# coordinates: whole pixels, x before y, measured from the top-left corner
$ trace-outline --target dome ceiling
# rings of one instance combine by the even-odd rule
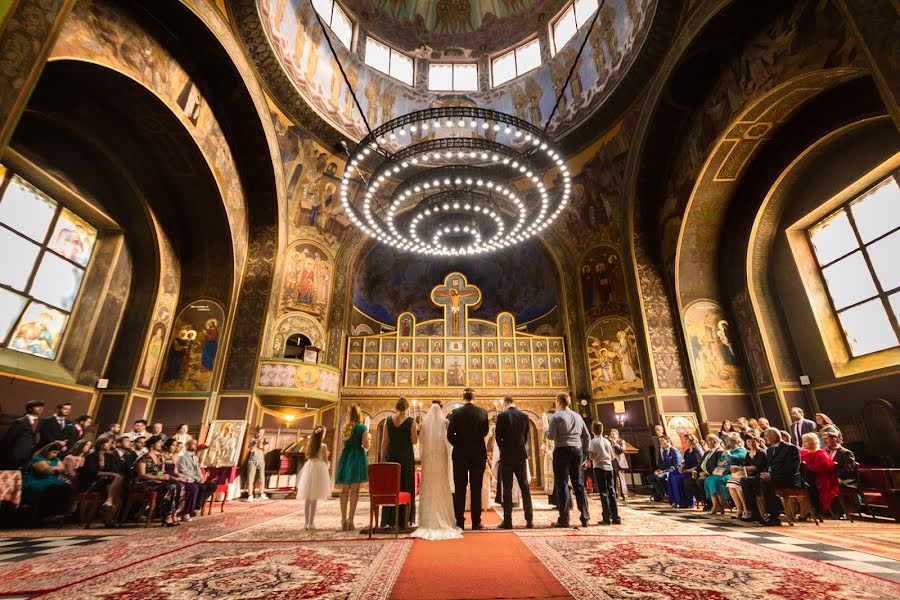
[[[615,106],[627,105],[646,80],[648,65],[655,64],[665,49],[653,32],[670,30],[674,14],[655,0],[606,0],[553,120],[547,124],[562,86],[590,27],[584,26],[554,54],[549,47],[550,29],[559,11],[569,5],[569,0],[348,0],[341,3],[355,27],[352,50],[332,36],[332,43],[362,108],[358,110],[323,33],[309,0],[236,0],[231,4],[237,26],[261,75],[279,106],[305,129],[330,146],[344,139],[352,146],[373,128],[401,115],[431,107],[448,106],[476,106],[508,113],[546,130],[551,137],[561,141],[596,113],[609,123],[609,110],[598,110],[615,93]],[[453,58],[451,52],[479,65],[478,92],[437,92],[428,90],[429,60]],[[489,73],[495,52],[532,39],[537,31],[543,62],[534,70],[500,85],[492,86]],[[365,40],[371,34],[415,59],[414,85],[405,84],[365,64]],[[586,142],[582,130],[572,137],[580,146]],[[595,117],[590,124],[592,131],[598,125]]]
[[[383,41],[397,48],[426,58],[473,57],[501,51],[525,39],[542,26],[546,26],[550,18],[558,13],[569,0],[350,0],[344,3],[360,20],[363,26]]]

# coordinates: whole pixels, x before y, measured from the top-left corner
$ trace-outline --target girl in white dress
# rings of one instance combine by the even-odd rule
[[[327,446],[323,442],[326,428],[320,425],[313,430],[306,452],[307,461],[302,469],[298,478],[298,484],[297,497],[304,500],[305,530],[311,530],[315,529],[314,521],[317,502],[331,497],[332,487],[328,464],[329,454]]]
[[[443,415],[439,404],[434,402],[421,426],[420,442],[421,450],[422,478],[420,488],[418,528],[412,533],[412,537],[433,540],[455,539],[462,537],[461,530],[456,526],[452,495],[453,486],[451,450],[447,438],[448,421]]]

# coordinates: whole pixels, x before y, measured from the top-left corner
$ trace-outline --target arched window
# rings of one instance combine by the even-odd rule
[[[312,344],[311,340],[305,335],[301,333],[292,333],[286,340],[283,355],[284,358],[302,360],[305,348],[311,346]]]

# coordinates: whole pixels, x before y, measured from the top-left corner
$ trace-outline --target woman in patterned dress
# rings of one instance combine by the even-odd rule
[[[168,527],[180,525],[174,516],[181,501],[180,487],[173,477],[166,473],[164,463],[161,454],[163,441],[160,436],[153,436],[146,443],[147,453],[138,459],[135,465],[136,480],[134,484],[136,489],[144,491],[154,491],[158,493],[157,508],[163,519],[163,525]]]

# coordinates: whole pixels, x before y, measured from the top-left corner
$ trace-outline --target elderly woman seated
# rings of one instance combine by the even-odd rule
[[[31,507],[38,518],[51,515],[64,515],[69,512],[72,492],[72,488],[63,477],[65,473],[65,468],[59,456],[63,446],[58,442],[53,442],[38,450],[33,456],[24,472],[22,486],[22,502]]]
[[[704,487],[706,495],[711,499],[713,506],[712,514],[724,514],[725,508],[729,506],[731,499],[729,492],[726,488],[726,483],[732,476],[732,466],[742,467],[747,454],[743,441],[738,433],[732,433],[726,436],[725,451],[721,456],[712,475],[705,480]]]
[[[818,509],[820,513],[830,510],[831,504],[838,494],[838,481],[835,472],[835,464],[830,454],[819,447],[819,436],[815,433],[807,433],[802,436],[801,460],[815,476],[815,484],[818,497]]]

